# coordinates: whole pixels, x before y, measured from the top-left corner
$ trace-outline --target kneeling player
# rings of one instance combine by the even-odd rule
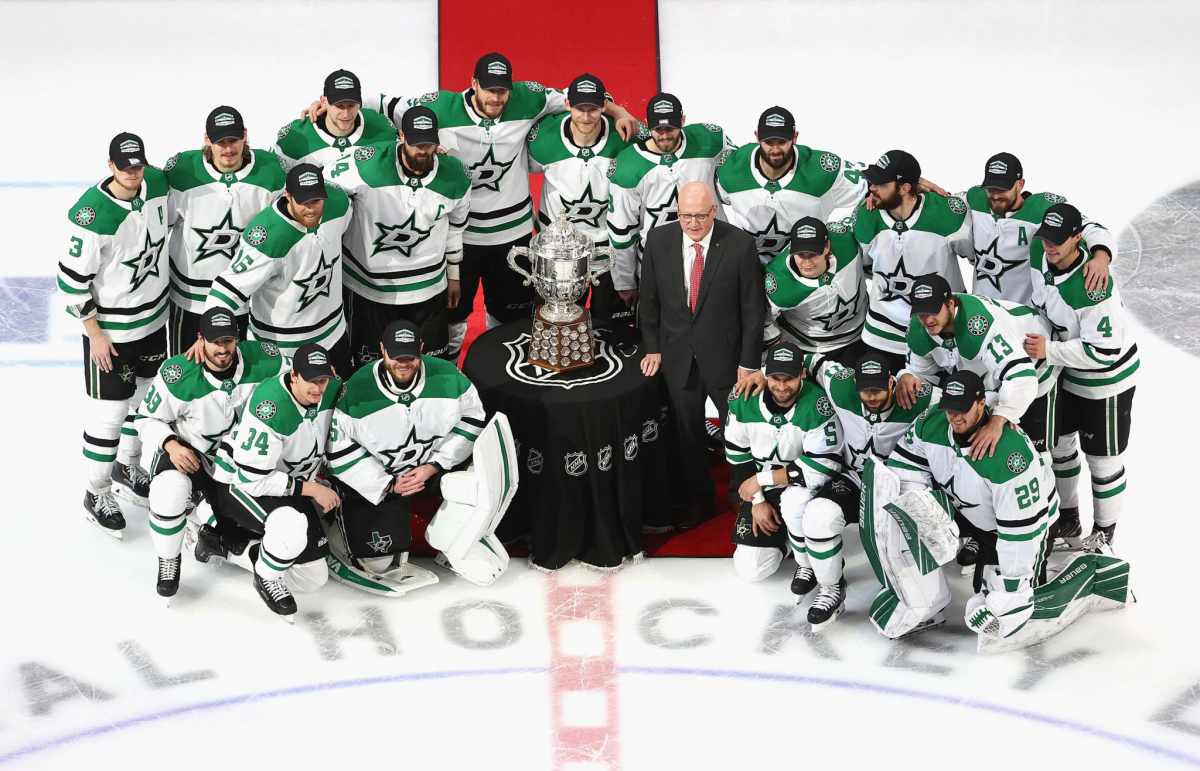
[[[334,548],[334,556],[378,586],[378,593],[393,594],[437,582],[435,575],[406,562],[412,538],[409,505],[412,496],[437,482],[438,476],[471,458],[473,444],[486,424],[484,408],[472,383],[450,362],[421,354],[422,344],[418,325],[410,321],[395,321],[385,328],[380,348],[382,359],[356,372],[336,406],[328,451],[331,469],[345,494],[339,518],[340,549]],[[362,580],[346,577],[348,582],[367,589]],[[343,578],[340,570],[334,566],[334,577]]]
[[[220,539],[242,541],[240,528],[229,528],[229,521],[217,521],[217,486],[212,477],[214,461],[219,444],[236,423],[238,414],[258,383],[288,371],[287,363],[273,344],[254,342],[238,343],[239,328],[232,312],[212,308],[199,317],[199,337],[203,344],[203,362],[193,363],[182,354],[169,359],[159,371],[136,415],[135,425],[144,445],[155,450],[150,470],[151,478],[149,493],[151,537],[158,555],[157,593],[169,598],[178,590],[185,515],[199,493],[213,507],[214,517],[203,524],[196,558],[205,562],[212,552],[225,557],[229,548],[220,546]]]
[[[217,480],[223,483],[219,495],[221,512],[262,539],[240,554],[229,553],[228,561],[253,572],[255,588],[268,607],[291,623],[298,607],[286,580],[289,576],[297,592],[313,591],[326,583],[328,544],[319,518],[341,502],[333,490],[317,481],[338,389],[336,375],[326,350],[312,342],[297,349],[290,371],[257,385],[243,409],[237,429],[219,446]]]

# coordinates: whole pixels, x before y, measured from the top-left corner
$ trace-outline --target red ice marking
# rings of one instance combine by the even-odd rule
[[[550,670],[551,714],[554,746],[552,767],[557,771],[582,771],[588,769],[615,771],[620,768],[618,689],[615,653],[615,623],[611,595],[612,576],[602,575],[594,583],[587,585],[568,585],[551,576],[548,601],[549,633],[551,651]]]

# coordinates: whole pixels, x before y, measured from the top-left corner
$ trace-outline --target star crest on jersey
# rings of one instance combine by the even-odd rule
[[[787,243],[789,236],[788,232],[780,229],[777,220],[779,215],[775,214],[764,228],[753,233],[759,255],[773,257],[779,254]]]
[[[832,173],[836,172],[841,162],[840,157],[832,153],[823,153],[819,159],[820,168],[825,172]]]
[[[1024,456],[1019,452],[1013,452],[1007,459],[1007,466],[1010,471],[1015,474],[1021,474],[1027,467],[1027,462]]]
[[[564,214],[569,222],[584,224],[591,227],[599,227],[599,219],[607,211],[608,201],[595,198],[590,181],[579,197],[575,199],[562,198],[562,203],[565,209]]]
[[[606,177],[610,178],[614,175],[617,168],[617,160],[614,158],[610,160],[609,167],[606,173]]]
[[[535,81],[530,81],[526,80],[528,81],[524,81],[524,85],[531,91],[536,92],[545,92],[545,86]]]
[[[382,223],[375,223],[380,235],[373,240],[374,248],[372,256],[381,252],[393,250],[406,257],[410,256],[413,249],[430,236],[432,228],[422,229],[415,226],[415,209],[404,222],[398,225],[386,225]]]
[[[260,346],[264,353],[271,356],[279,356],[279,349],[275,343],[263,341],[264,342],[260,342]]]
[[[839,328],[849,320],[855,317],[858,311],[859,296],[857,294],[852,298],[846,299],[837,294],[835,308],[828,313],[813,317],[814,321],[823,322],[825,331],[831,332]]]
[[[183,374],[182,367],[177,364],[172,364],[163,368],[162,373],[162,377],[165,382],[169,384],[173,384],[179,382]]]
[[[849,379],[855,375],[855,371],[853,369],[844,367],[838,367],[833,375],[836,380],[844,380]]]
[[[827,223],[826,225],[828,233],[837,233],[839,234],[846,233],[848,229],[846,222],[840,220]]]
[[[700,125],[702,125],[711,132],[716,133],[720,133],[724,130],[719,125],[708,123],[704,123]]]
[[[895,270],[891,273],[882,272],[878,274],[885,280],[885,295],[883,300],[894,300],[899,299],[907,302],[912,290],[912,285],[916,277],[907,273],[904,264],[904,258],[902,257],[898,260]]]
[[[369,161],[375,155],[375,148],[372,146],[358,147],[354,152],[354,160],[362,162]]]
[[[268,239],[268,230],[259,224],[245,233],[245,240],[252,245],[256,247],[261,246]]]
[[[494,146],[491,146],[480,161],[468,167],[471,173],[472,185],[473,189],[483,189],[498,191],[500,181],[513,165],[515,158],[507,162],[500,162],[495,159],[494,152]]]
[[[726,148],[719,154],[717,162],[717,166],[721,168],[729,157],[729,156],[735,152],[732,148]]]
[[[817,399],[815,406],[817,412],[823,416],[828,417],[832,416],[834,412],[833,406],[827,396],[823,395]]]
[[[768,295],[773,294],[778,290],[778,282],[774,274],[768,272],[765,276],[764,282],[765,290]]]
[[[169,171],[173,169],[178,162],[179,154],[177,153],[169,158],[163,167],[163,171]]]
[[[998,254],[998,238],[994,238],[988,248],[982,251],[975,250],[976,259],[975,272],[978,280],[984,280],[992,284],[997,291],[1001,291],[1000,280],[1006,273],[1025,264],[1025,260],[1006,260]]]
[[[372,539],[366,542],[372,549],[375,553],[380,554],[386,553],[392,544],[392,539],[390,535],[385,535],[381,536],[379,532],[376,531],[371,533]]]
[[[949,500],[960,513],[966,509],[978,507],[978,504],[968,503],[963,500],[954,489],[956,479],[952,475],[946,486],[943,487],[943,491]]]
[[[149,232],[147,232],[142,250],[137,256],[121,263],[132,269],[133,274],[130,280],[130,291],[136,291],[148,278],[160,276],[159,259],[164,240],[151,241]]]
[[[277,412],[277,408],[273,401],[265,400],[256,405],[254,409],[255,416],[264,421],[272,418]]]
[[[415,426],[413,426],[405,439],[394,448],[380,451],[380,455],[384,457],[388,470],[393,473],[407,470],[416,467],[427,451],[440,437],[435,436],[428,439],[417,438]]]
[[[428,104],[436,101],[439,97],[440,93],[436,91],[424,93],[419,99],[419,102]]]
[[[303,291],[298,301],[299,305],[298,311],[303,311],[311,304],[321,297],[329,297],[334,275],[334,270],[337,264],[337,258],[328,263],[322,253],[318,264],[308,276],[303,279],[292,281],[296,285],[302,287]]]
[[[918,390],[917,395],[919,397],[929,396],[932,392],[932,387],[927,383],[922,383]]]
[[[1048,192],[1043,194],[1046,201],[1052,204],[1064,203],[1068,200],[1064,197],[1053,193]]]
[[[277,133],[277,140],[282,141],[290,132],[291,124],[287,124],[281,127]]]
[[[91,206],[83,206],[74,213],[74,221],[81,226],[87,227],[94,222],[96,218],[96,212]]]
[[[229,260],[233,259],[235,251],[238,247],[243,229],[238,228],[232,224],[232,207],[217,225],[207,229],[193,227],[192,230],[202,239],[196,248],[197,256],[193,262],[197,263],[212,256],[220,255]]]
[[[968,332],[975,336],[982,336],[988,329],[989,323],[986,317],[980,313],[968,319],[966,327]]]
[[[1096,290],[1088,290],[1086,293],[1087,297],[1094,302],[1098,302],[1104,300],[1107,294],[1107,286],[1106,286]]]
[[[202,438],[210,444],[203,452],[207,456],[215,456],[222,438],[224,437],[233,429],[237,422],[236,414],[230,421],[228,425],[219,431],[209,434],[201,434]]]
[[[946,200],[951,211],[960,215],[965,214],[967,210],[967,205],[962,199],[956,196],[949,196]]]
[[[678,221],[677,203],[678,193],[678,188],[673,188],[669,199],[660,206],[647,209],[647,214],[651,219],[651,228]]]
[[[299,460],[294,462],[283,460],[284,465],[287,467],[287,472],[289,476],[300,478],[306,477],[321,459],[320,448],[315,442],[313,446],[307,455]]]

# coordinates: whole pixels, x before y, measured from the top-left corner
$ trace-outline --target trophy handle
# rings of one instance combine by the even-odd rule
[[[528,258],[533,269],[536,270],[535,265],[536,259],[529,249],[525,247],[514,246],[510,250],[507,256],[507,261],[510,268],[524,278],[523,286],[530,286],[534,281],[534,276],[530,273],[518,266],[515,259],[517,255],[522,255]]]
[[[610,271],[615,260],[615,251],[613,247],[609,246],[604,246],[600,247],[594,247],[592,256],[589,260],[588,268],[589,272],[589,280],[592,285],[599,285],[599,276],[606,272]],[[603,260],[595,259],[602,256]]]

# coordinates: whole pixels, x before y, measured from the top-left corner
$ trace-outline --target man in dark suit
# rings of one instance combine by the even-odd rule
[[[713,399],[723,426],[729,399],[748,390],[757,395],[766,384],[759,370],[765,309],[764,278],[754,239],[742,230],[715,219],[716,209],[713,190],[705,183],[694,182],[683,186],[678,197],[679,228],[673,223],[654,228],[648,234],[642,262],[639,320],[647,353],[642,362],[643,373],[651,377],[661,369],[668,388],[672,427],[678,441],[681,469],[688,496],[687,511],[674,523],[681,528],[696,526],[712,515],[715,489],[708,471],[707,437],[704,426],[706,397]]]

